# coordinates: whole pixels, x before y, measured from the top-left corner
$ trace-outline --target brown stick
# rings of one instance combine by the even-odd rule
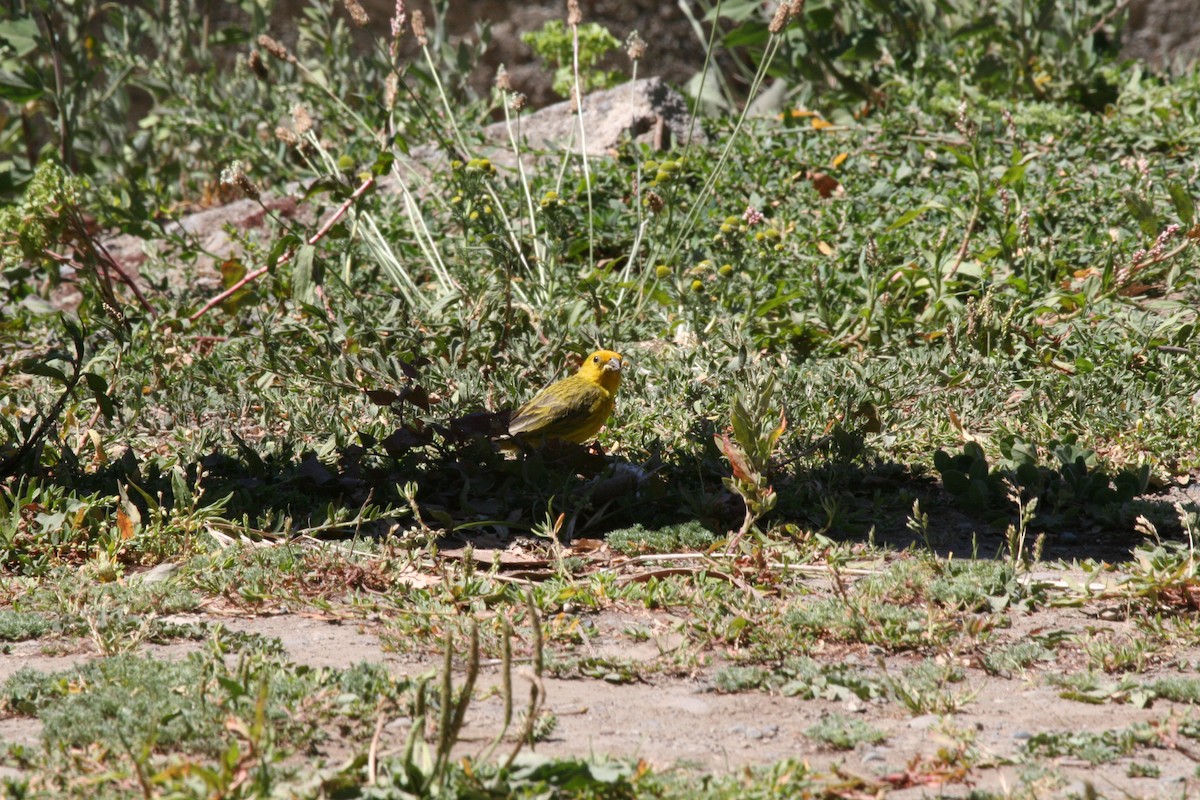
[[[326,236],[332,228],[345,214],[353,203],[368,189],[374,185],[374,177],[370,175],[337,210],[315,234],[305,242],[309,245],[313,245]],[[193,323],[213,308],[226,300],[247,284],[270,271],[272,267],[263,267],[248,274],[228,289],[213,298],[200,309],[188,318]],[[294,255],[294,251],[288,251],[279,257],[275,265],[277,267],[285,263]]]

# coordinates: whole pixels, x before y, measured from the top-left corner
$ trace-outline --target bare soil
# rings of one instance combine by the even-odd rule
[[[1162,736],[1167,745],[1097,766],[1072,758],[1033,758],[1023,747],[1032,735],[1049,732],[1104,732],[1142,722],[1169,727],[1194,714],[1188,707],[1160,700],[1143,709],[1111,702],[1095,705],[1063,698],[1047,674],[1087,670],[1078,648],[1060,647],[1057,660],[1013,675],[988,674],[968,657],[961,662],[967,678],[950,689],[964,699],[958,712],[913,716],[897,702],[805,700],[758,691],[724,694],[713,689],[712,674],[726,661],[723,654],[700,656],[689,672],[677,666],[688,659],[672,659],[684,641],[676,631],[680,619],[666,612],[624,608],[602,612],[594,621],[597,634],[580,647],[588,654],[628,659],[645,664],[647,679],[618,685],[598,679],[545,679],[546,710],[554,714],[558,724],[534,750],[544,756],[609,756],[644,760],[655,768],[722,773],[790,758],[805,762],[815,772],[863,779],[882,790],[901,786],[888,797],[962,796],[973,788],[1003,793],[1019,786],[1042,786],[1055,795],[1091,784],[1105,796],[1182,797],[1200,791],[1195,753],[1188,738]],[[438,666],[438,659],[386,651],[379,634],[386,621],[348,622],[290,613],[270,616],[194,615],[177,620],[219,622],[232,630],[277,638],[293,661],[317,667],[345,667],[360,661],[382,663],[397,676],[414,676]],[[1119,607],[1092,604],[1070,608],[1043,608],[1027,614],[1009,614],[1011,626],[998,632],[997,648],[1050,630],[1080,637],[1126,634],[1134,629]],[[503,709],[496,687],[500,669],[493,664],[483,670],[460,747],[464,754],[482,750],[498,729]],[[807,729],[835,712],[862,720],[886,733],[886,742],[840,753],[805,735]],[[0,681],[24,666],[46,671],[62,670],[94,656],[86,652],[54,653],[43,640],[16,644],[0,658]],[[922,659],[918,654],[879,655],[860,646],[813,654],[817,660],[887,668],[892,675]],[[1135,677],[1142,684],[1167,675],[1195,675],[1200,651],[1188,648],[1156,655],[1149,669]],[[36,744],[40,723],[30,718],[0,719],[0,739]],[[968,742],[974,766],[960,774],[929,769]],[[401,748],[410,721],[401,718],[387,721],[380,744],[381,753]],[[341,741],[333,731],[321,755],[332,764],[365,744]],[[146,648],[159,658],[178,657],[200,645],[190,643]],[[648,640],[633,644],[620,632],[635,624],[653,632]],[[1157,777],[1129,777],[1132,762],[1157,768]],[[1057,572],[1040,577],[1081,581],[1082,574]],[[517,677],[522,684],[533,677],[527,667]]]

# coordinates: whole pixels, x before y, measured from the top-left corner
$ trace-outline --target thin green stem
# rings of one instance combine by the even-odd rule
[[[734,144],[745,122],[750,105],[757,94],[781,43],[781,37],[777,34],[771,34],[765,55],[752,82],[747,98],[733,130],[727,139],[717,163],[711,171],[687,216],[668,253],[668,261],[672,260],[688,237],[728,160]]]
[[[532,199],[528,177],[525,171],[519,144],[520,126],[520,115],[518,111],[515,131],[510,113],[509,102],[509,93],[502,91],[501,95],[505,118],[506,128],[513,151],[520,181],[526,202],[530,226],[531,237],[537,262],[537,268],[539,283],[545,279],[544,266],[546,249],[545,244],[539,237],[535,210]]]
[[[580,153],[582,161],[588,210],[587,218],[588,224],[588,237],[589,265],[595,266],[595,257],[594,253],[595,241],[594,216],[592,190],[586,140],[586,127],[584,123],[584,100],[579,71],[579,47],[578,24],[571,24],[572,32],[573,51],[572,55],[576,111],[579,123],[580,139]]]

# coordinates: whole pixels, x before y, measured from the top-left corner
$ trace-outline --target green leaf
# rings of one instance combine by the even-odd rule
[[[943,484],[947,492],[953,495],[960,496],[966,494],[970,487],[970,480],[963,472],[951,469],[942,471],[942,476]]]
[[[770,35],[767,26],[759,21],[745,23],[734,29],[723,37],[723,43],[726,48],[750,47],[762,45],[767,41]]]
[[[380,153],[372,167],[372,174],[378,177],[389,173],[395,160],[394,154],[389,150],[385,150]],[[401,150],[407,154],[406,146],[402,146]],[[401,138],[397,136],[397,142],[402,142]]]
[[[1038,157],[1036,153],[1021,156],[1018,152],[1014,152],[1011,165],[1004,173],[1000,179],[1000,183],[1004,185],[1023,184],[1028,165]]]
[[[5,99],[17,103],[25,103],[40,98],[44,92],[44,88],[40,83],[34,83],[22,75],[6,70],[0,70],[0,99]]]
[[[1195,219],[1195,204],[1193,198],[1183,185],[1178,182],[1170,182],[1167,187],[1177,215],[1185,228],[1191,228]]]
[[[976,157],[970,152],[962,148],[950,147],[947,149],[961,165],[971,169],[975,169],[977,165]]]
[[[51,378],[65,384],[69,382],[65,372],[42,361],[31,360],[22,365],[22,372],[33,375],[37,375]]]
[[[903,227],[911,223],[925,213],[926,211],[943,208],[942,204],[934,203],[926,203],[918,207],[911,209],[900,216],[887,228],[888,232],[893,231]]]
[[[108,394],[109,387],[107,381],[101,376],[92,372],[87,372],[84,376],[85,380],[95,399],[102,413],[106,419],[112,419],[115,414],[115,406],[113,400]]]
[[[317,194],[328,192],[339,198],[348,194],[346,183],[336,176],[328,175],[315,180],[307,187],[301,199],[307,201]]]
[[[296,255],[294,262],[292,281],[292,297],[299,302],[313,304],[316,300],[316,286],[320,283],[319,266],[314,264],[315,247],[307,244],[300,248]]]
[[[1133,192],[1127,191],[1123,195],[1126,206],[1141,230],[1149,238],[1156,237],[1161,226],[1158,216],[1154,212],[1152,206],[1144,199]]]
[[[733,2],[712,5],[704,16],[705,21],[711,23],[717,21],[718,11],[720,17],[736,22],[743,22],[759,15],[762,4],[756,0],[733,0]],[[739,27],[746,28],[746,24]],[[739,29],[734,29],[734,33]]]
[[[20,305],[34,314],[38,316],[43,316],[53,314],[58,310],[53,305],[38,295],[34,294],[30,294],[20,300]]]
[[[39,34],[36,22],[31,16],[9,20],[0,24],[0,42],[3,46],[0,50],[9,50],[11,55],[21,58],[39,48]]]

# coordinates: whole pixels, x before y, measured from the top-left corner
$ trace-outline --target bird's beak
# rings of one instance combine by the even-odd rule
[[[622,359],[614,357],[609,359],[604,366],[605,371],[612,371],[619,372],[622,370],[623,364]]]

